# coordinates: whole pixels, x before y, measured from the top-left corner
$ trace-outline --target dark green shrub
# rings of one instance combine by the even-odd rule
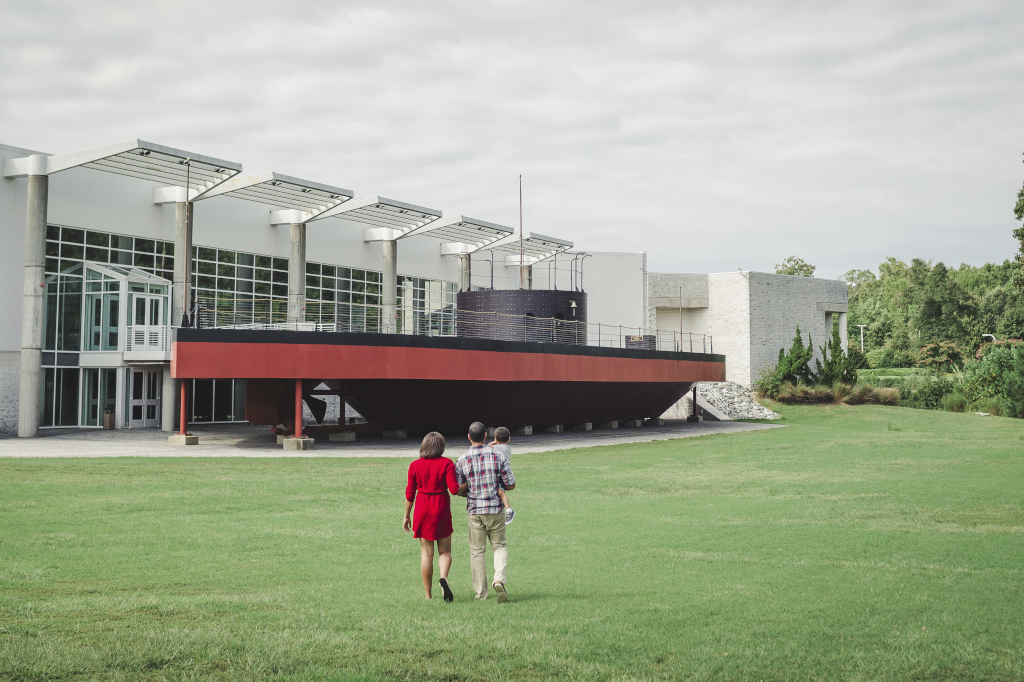
[[[1003,388],[1005,403],[1005,413],[1007,417],[1024,418],[1024,348],[1018,346],[1015,350],[1012,370],[1005,373]]]
[[[780,382],[787,382],[811,384],[813,380],[813,374],[809,364],[813,356],[813,343],[809,333],[808,338],[808,345],[804,346],[799,326],[797,326],[794,338],[788,355],[784,349],[780,349],[775,371],[778,375]]]
[[[1021,342],[1000,342],[993,344],[987,344],[978,351],[976,359],[968,362],[964,368],[964,395],[970,403],[978,403],[989,398],[1005,399],[1004,388],[1005,378],[1010,374],[1015,373],[1015,349]]]
[[[953,392],[944,396],[941,401],[941,406],[944,411],[963,413],[967,407],[967,400],[963,395],[957,392]]]
[[[842,350],[840,335],[837,327],[833,327],[832,337],[820,349],[825,362],[815,360],[817,378],[817,382],[823,385],[831,386],[839,382],[850,385],[857,384],[857,365],[860,358]]]

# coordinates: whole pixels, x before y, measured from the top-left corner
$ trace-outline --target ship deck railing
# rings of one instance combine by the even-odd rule
[[[497,312],[459,310],[452,306],[425,307],[396,305],[390,311],[383,305],[306,301],[302,320],[290,319],[287,299],[231,298],[200,298],[189,315],[193,327],[205,329],[279,330],[333,333],[364,333],[469,338],[677,352],[714,353],[712,336],[700,333],[588,322],[557,318],[540,318],[529,315],[511,315]]]

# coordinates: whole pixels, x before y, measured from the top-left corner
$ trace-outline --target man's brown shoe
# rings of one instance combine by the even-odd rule
[[[495,590],[497,594],[497,603],[504,603],[508,602],[508,596],[504,584],[500,582],[495,582],[492,586]]]

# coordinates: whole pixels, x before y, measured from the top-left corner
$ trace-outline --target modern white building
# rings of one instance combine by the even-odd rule
[[[586,291],[588,295],[588,343],[725,353],[729,378],[747,386],[791,339],[796,325],[822,343],[832,313],[845,323],[846,290],[842,282],[751,273],[672,275],[647,273],[646,253],[586,253],[567,240],[533,232],[524,233],[487,221],[274,172],[244,173],[239,163],[136,140],[56,155],[0,144],[0,231],[4,246],[0,255],[0,434],[34,435],[38,428],[101,427],[105,417],[117,428],[159,427],[172,431],[177,395],[169,370],[173,330],[185,317],[211,319],[217,324],[259,320],[343,331],[451,333],[458,290],[534,288]],[[245,380],[241,379],[196,380],[188,386],[190,423],[244,421]]]

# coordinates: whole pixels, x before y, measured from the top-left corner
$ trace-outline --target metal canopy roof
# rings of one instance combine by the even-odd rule
[[[204,191],[192,198],[193,202],[218,196],[230,196],[278,207],[297,210],[310,215],[310,219],[353,198],[354,194],[351,190],[300,179],[273,172],[268,172],[244,176],[236,176]]]
[[[137,268],[129,266],[128,267],[92,261],[85,261],[84,264],[87,269],[98,271],[117,279],[125,280],[144,281],[153,283],[168,284],[173,284],[170,280],[141,270]]]
[[[568,241],[531,232],[524,232],[522,242],[522,251],[525,264],[531,264],[552,257],[573,247],[573,243]],[[512,235],[488,247],[484,250],[492,250],[514,255],[506,256],[506,264],[519,264],[520,240],[518,236]]]
[[[71,153],[45,156],[45,168],[35,165],[33,156],[7,160],[4,171],[5,177],[23,177],[31,173],[49,175],[75,167],[83,167],[176,186],[185,187],[187,177],[189,189],[201,192],[241,172],[242,165],[235,163],[135,139]]]
[[[441,217],[440,211],[377,196],[354,199],[327,210],[312,218],[317,219],[336,217],[366,224],[376,229],[368,230],[367,240],[396,239],[409,232]]]
[[[444,255],[474,252],[514,233],[512,228],[460,215],[448,218],[442,218],[403,234],[401,238],[424,235],[441,239],[445,242],[440,246]]]

